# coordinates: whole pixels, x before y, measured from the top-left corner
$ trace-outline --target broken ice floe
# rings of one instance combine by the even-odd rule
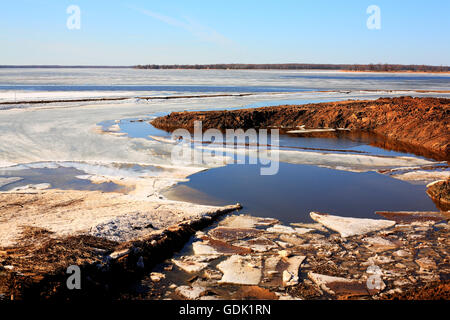
[[[51,185],[48,183],[42,183],[38,184],[30,184],[23,186],[16,187],[6,192],[9,193],[30,193],[45,190],[51,188]]]
[[[321,289],[329,293],[329,294],[347,297],[358,296],[366,296],[372,294],[376,292],[384,289],[385,285],[381,279],[377,284],[378,288],[370,289],[366,282],[358,280],[332,276],[324,275],[311,272],[308,274],[309,278],[315,282]]]
[[[176,266],[185,271],[189,273],[198,272],[199,272],[204,269],[208,266],[208,264],[204,262],[194,261],[193,259],[189,260],[187,259],[183,261],[184,260],[180,260],[174,259],[172,261]]]
[[[450,178],[450,170],[446,169],[448,170],[437,170],[429,171],[421,170],[406,172],[407,173],[392,174],[391,176],[397,179],[398,179],[406,181],[423,181],[424,183],[428,183],[437,180],[445,180]]]
[[[11,177],[3,178],[5,177],[0,177],[0,188],[1,188],[10,184],[23,180],[23,178],[19,177]]]
[[[386,228],[391,227],[396,224],[394,221],[384,220],[369,219],[359,218],[355,218],[343,217],[319,213],[311,212],[310,216],[314,220],[322,224],[328,228],[333,230],[339,232],[342,237],[348,237],[356,235],[360,235],[371,232],[380,230]]]
[[[247,155],[256,156],[266,161],[279,161],[294,164],[301,164],[314,165],[338,170],[342,170],[356,172],[364,172],[382,169],[436,164],[436,162],[415,157],[401,156],[385,156],[358,154],[325,153],[312,151],[287,150],[271,148],[267,149],[259,148],[231,148],[219,146],[200,146],[198,148],[218,152],[216,153],[233,154],[243,156]]]
[[[286,226],[280,225],[274,225],[274,226],[267,229],[268,232],[278,233],[289,234],[304,234],[314,230],[314,229],[305,228],[301,227],[296,227],[294,228]]]
[[[311,227],[308,233],[295,233],[293,228],[282,225],[279,221],[242,215],[232,215],[219,222],[214,228],[196,233],[192,245],[194,253],[177,257],[169,262],[188,274],[191,280],[171,285],[166,295],[170,296],[170,290],[189,299],[202,299],[202,295],[217,299],[241,299],[245,297],[256,299],[268,299],[321,298],[325,296],[337,298],[368,297],[390,294],[394,284],[396,290],[409,286],[417,279],[435,279],[440,266],[444,273],[449,268],[433,258],[427,258],[430,251],[418,251],[419,256],[415,257],[412,253],[424,239],[423,232],[430,230],[435,221],[421,222],[400,225],[388,220],[360,219],[332,216],[318,223],[297,224],[301,227]],[[347,225],[354,235],[350,237],[346,234],[329,234],[328,230],[338,230],[342,225]],[[446,245],[440,241],[432,250],[446,251]],[[414,277],[406,278],[405,272],[410,269],[419,272]],[[447,229],[442,227],[439,232],[443,235]],[[169,270],[167,275],[173,281]]]
[[[229,283],[247,285],[256,285],[260,283],[261,277],[261,260],[259,257],[245,256],[234,255],[222,262],[216,267],[223,272],[223,276],[219,283]]]

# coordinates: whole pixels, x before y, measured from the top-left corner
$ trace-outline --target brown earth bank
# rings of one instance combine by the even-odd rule
[[[322,128],[360,130],[372,132],[395,141],[426,149],[436,154],[441,158],[446,160],[450,159],[450,99],[442,98],[428,98],[398,97],[396,98],[380,98],[376,100],[355,100],[303,105],[290,105],[234,110],[186,112],[174,112],[166,116],[155,119],[150,123],[154,126],[169,132],[179,128],[193,130],[194,121],[202,121],[203,130],[214,128],[220,129],[279,128],[297,128],[301,126],[307,128]]]
[[[228,213],[236,208],[230,207],[219,211],[215,214],[185,221],[140,239],[120,243],[100,237],[81,235],[52,238],[52,232],[41,228],[25,227],[22,234],[24,241],[19,245],[11,247],[0,247],[0,302],[7,300],[77,300],[95,297],[99,300],[105,299],[109,300],[117,296],[122,288],[151,271],[156,264],[168,257],[174,252],[181,249],[188,240],[195,232],[208,226],[220,215]],[[69,290],[66,285],[68,277],[67,268],[72,265],[78,266],[81,271],[81,290]]]
[[[450,210],[450,179],[445,180],[437,181],[436,182],[429,184],[427,189],[427,193],[435,202],[439,204],[440,207],[442,207],[442,210]]]
[[[45,190],[40,192],[8,193],[0,193],[0,302],[7,300],[73,300],[94,297],[98,299],[110,299],[120,291],[121,287],[151,271],[153,266],[181,248],[195,232],[208,226],[219,216],[241,208],[240,205],[220,207],[194,206],[185,203],[153,200],[145,201],[131,200],[122,195],[103,193],[92,191],[77,191]],[[137,215],[133,218],[130,237],[118,237],[102,232],[94,232],[91,226],[106,226],[98,221],[113,221],[115,230],[125,230],[128,223],[120,223],[120,219],[129,217],[134,212],[139,214],[143,223],[139,224]],[[81,273],[81,290],[69,290],[66,284],[68,278],[67,269],[71,265],[79,266]],[[110,219],[102,220],[101,216],[108,212]],[[97,222],[90,220],[99,218]]]

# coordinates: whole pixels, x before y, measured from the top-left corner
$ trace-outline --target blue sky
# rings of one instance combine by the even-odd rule
[[[291,0],[268,1],[262,0],[157,1],[49,0],[15,0],[0,2],[0,64],[64,64],[103,65],[168,64],[238,63],[389,63],[450,65],[450,0],[429,0],[425,1],[409,0],[342,0]],[[81,29],[69,30],[65,24],[69,16],[65,10],[71,4],[78,5],[81,11]],[[377,5],[381,11],[381,30],[369,30],[365,24],[370,15],[365,12],[369,5]]]

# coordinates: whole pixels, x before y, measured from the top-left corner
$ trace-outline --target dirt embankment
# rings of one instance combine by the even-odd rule
[[[446,179],[448,180],[437,181],[429,185],[428,184],[427,193],[434,201],[438,203],[442,210],[450,210],[450,179]]]
[[[235,129],[264,128],[275,127],[282,128],[296,128],[300,126],[307,128],[345,128],[353,130],[361,130],[373,132],[392,140],[408,144],[429,150],[440,155],[445,159],[450,158],[450,99],[440,98],[424,98],[401,97],[397,98],[380,98],[376,100],[360,101],[355,100],[305,105],[287,105],[272,107],[223,111],[183,112],[175,112],[163,117],[155,119],[150,123],[156,127],[168,131],[180,128],[192,130],[196,120],[202,121],[203,129],[215,128],[223,130],[229,128]]]
[[[193,233],[211,224],[219,216],[241,208],[240,205],[217,207],[211,207],[159,199],[140,200],[129,195],[123,195],[116,193],[103,193],[98,191],[50,190],[39,191],[5,192],[0,193],[0,303],[5,300],[74,299],[90,297],[105,298],[113,297],[122,289],[146,273],[151,271],[153,266],[183,247]],[[67,276],[66,269],[72,265],[80,266],[81,274],[82,290],[69,290],[66,285]],[[113,233],[109,233],[109,225],[112,225]]]
[[[221,207],[216,212],[206,215],[184,220],[167,228],[153,232],[141,238],[124,242],[111,241],[106,238],[82,234],[59,237],[55,237],[54,233],[42,228],[23,226],[22,231],[22,241],[12,247],[0,247],[0,303],[4,300],[72,300],[86,299],[90,297],[109,300],[117,296],[122,290],[141,277],[151,271],[154,266],[182,248],[189,239],[196,231],[206,228],[220,216],[241,208],[239,204],[233,206]],[[68,277],[66,270],[70,265],[75,265],[81,268],[81,286],[83,290],[69,290],[66,285]]]

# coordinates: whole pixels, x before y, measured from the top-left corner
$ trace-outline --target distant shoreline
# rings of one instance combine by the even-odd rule
[[[185,69],[202,70],[206,69],[223,70],[298,70],[296,71],[309,70],[338,71],[353,72],[420,72],[433,73],[450,72],[450,66],[417,65],[387,64],[313,64],[286,63],[282,64],[216,64],[194,65],[138,65],[134,67],[137,69]]]
[[[368,73],[429,73],[450,74],[450,66],[414,65],[374,64],[361,65],[353,64],[219,64],[197,65],[175,65],[140,65],[128,66],[72,65],[0,65],[0,69],[92,69],[124,69],[179,70],[273,70],[304,71],[308,70],[349,72]]]
[[[409,70],[401,71],[364,71],[346,70],[336,70],[336,71],[352,73],[403,73],[422,74],[434,74],[432,73],[439,74],[450,74],[450,71],[413,71]]]
[[[0,69],[63,69],[67,68],[78,69],[130,69],[135,67],[133,66],[94,66],[96,65],[91,66],[69,65],[66,66],[62,65],[0,65]]]

